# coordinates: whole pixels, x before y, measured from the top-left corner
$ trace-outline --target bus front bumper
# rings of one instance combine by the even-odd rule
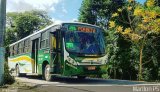
[[[77,75],[83,76],[96,75],[100,75],[106,73],[107,70],[104,69],[105,65],[79,65],[75,66],[71,65],[67,65],[65,68],[64,73],[65,76],[79,76]]]

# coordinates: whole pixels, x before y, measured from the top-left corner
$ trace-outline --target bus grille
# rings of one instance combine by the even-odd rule
[[[80,62],[77,64],[82,65],[101,65],[101,62],[95,62],[91,61],[89,62]]]

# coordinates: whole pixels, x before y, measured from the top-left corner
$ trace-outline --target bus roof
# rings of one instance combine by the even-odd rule
[[[63,24],[81,24],[91,26],[100,28],[98,27],[100,26],[92,25],[87,23],[75,22],[63,22],[61,23],[55,23],[48,26],[43,29],[40,30],[34,33],[29,35],[29,36],[26,37],[21,39],[21,40],[15,42],[9,45],[9,47],[14,45],[24,40],[33,36],[46,30],[54,26],[59,26],[57,25],[61,26]]]
[[[101,28],[99,26],[86,23],[78,22],[64,22],[60,24],[81,24],[91,26]]]

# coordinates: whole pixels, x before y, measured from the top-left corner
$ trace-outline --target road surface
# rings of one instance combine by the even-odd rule
[[[16,80],[27,85],[31,86],[30,89],[25,91],[26,92],[160,92],[160,83],[154,84],[153,83],[151,84],[144,82],[129,81],[125,80],[115,80],[107,79],[109,80],[100,79],[88,78],[84,80],[80,80],[75,78],[67,78],[63,77],[59,78],[55,78],[53,81],[49,82],[45,81],[40,78],[36,77],[17,77]],[[32,90],[37,90],[35,91],[30,91]]]

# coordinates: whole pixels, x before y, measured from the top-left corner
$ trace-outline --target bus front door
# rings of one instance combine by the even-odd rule
[[[57,74],[60,73],[61,70],[60,65],[61,65],[60,58],[60,52],[58,51],[58,47],[60,42],[57,41],[58,38],[57,33],[58,32],[53,32],[55,33],[51,33],[50,37],[51,41],[50,39],[51,43],[50,41],[51,45],[50,46],[51,51],[51,55],[52,59],[51,62],[51,66],[53,66],[53,72]]]
[[[39,45],[38,47],[39,43],[39,39],[36,39],[32,41],[32,59],[34,60],[32,64],[32,73],[37,73],[37,69],[38,57],[38,49]]]

